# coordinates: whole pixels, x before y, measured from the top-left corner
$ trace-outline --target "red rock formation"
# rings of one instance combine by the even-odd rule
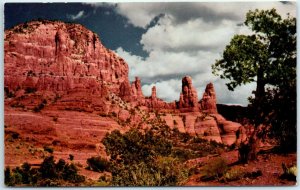
[[[192,84],[192,80],[190,76],[185,76],[182,80],[182,91],[180,95],[179,103],[178,104],[178,108],[185,111],[199,111],[198,100],[197,92],[196,91]]]
[[[110,92],[119,93],[120,85],[128,78],[128,66],[123,59],[119,57],[114,53],[103,46],[98,36],[81,25],[77,24],[68,24],[57,21],[34,21],[29,23],[19,25],[9,30],[5,31],[4,50],[5,74],[4,79],[5,85],[9,90],[24,89],[28,87],[35,88],[38,90],[67,91],[78,87],[90,91],[101,93],[101,86],[105,85]]]
[[[156,95],[156,86],[153,86],[152,88],[151,99],[154,100],[157,98]]]
[[[135,81],[131,84],[132,92],[132,94],[134,97],[135,98],[141,99],[139,98],[144,98],[144,96],[142,92],[141,85],[141,81],[139,77],[135,77]]]
[[[51,94],[47,99],[51,104],[46,109],[62,113],[67,110],[87,112],[92,114],[99,113],[106,115],[113,114],[120,122],[129,123],[128,126],[137,126],[141,123],[148,124],[143,120],[150,111],[159,111],[171,114],[164,117],[170,127],[177,128],[182,132],[186,132],[192,135],[202,136],[207,139],[230,144],[236,141],[235,132],[240,128],[239,124],[227,121],[217,114],[216,97],[213,84],[208,84],[199,104],[197,93],[193,86],[191,77],[185,76],[182,80],[182,90],[179,101],[168,103],[158,98],[156,94],[156,87],[154,86],[150,97],[144,97],[141,86],[141,81],[138,77],[130,84],[128,77],[128,66],[123,59],[103,46],[96,34],[77,24],[68,24],[56,21],[34,21],[29,23],[17,26],[5,32],[4,48],[5,52],[4,56],[5,68],[4,85],[10,92],[14,92],[17,97],[21,97],[28,91],[37,91],[38,93],[22,98],[24,105],[34,107],[34,102],[41,103],[40,99],[34,100],[35,96]],[[146,113],[134,111],[136,106],[145,107]],[[204,114],[199,111],[210,113],[208,117]],[[133,109],[135,114],[131,113]]]
[[[128,79],[126,79],[120,86],[120,91],[119,96],[123,98],[123,99],[127,101],[131,101],[132,99],[132,94],[133,94],[130,83]]]
[[[217,113],[216,99],[216,95],[213,84],[212,83],[208,83],[210,84],[207,84],[202,100],[200,102],[201,110],[210,113]]]

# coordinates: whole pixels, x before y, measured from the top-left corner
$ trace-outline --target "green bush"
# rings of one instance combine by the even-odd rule
[[[112,175],[113,176],[112,180],[112,184],[118,186],[175,186],[180,185],[187,179],[188,175],[188,170],[180,161],[175,158],[171,157],[158,157],[150,163],[141,162],[137,164],[125,165],[119,165],[113,170]]]
[[[100,157],[92,157],[87,159],[88,169],[99,172],[108,171],[109,169],[109,164],[108,160],[105,159]]]
[[[111,184],[117,186],[162,186],[179,185],[188,177],[188,169],[183,165],[182,160],[172,157],[172,150],[173,146],[171,141],[166,139],[163,134],[171,135],[171,130],[163,127],[147,131],[143,133],[134,128],[123,134],[118,131],[114,131],[111,133],[106,135],[102,142],[105,145],[107,153],[110,155],[112,179]]]
[[[198,157],[198,154],[195,154],[195,152],[188,149],[182,148],[173,148],[172,151],[172,156],[182,160],[185,161],[189,159],[192,159]]]
[[[74,155],[70,154],[69,155],[69,160],[72,161],[74,160]]]
[[[8,87],[4,87],[5,97],[10,98],[16,97],[15,96],[15,94],[11,91],[10,91]]]
[[[52,147],[44,146],[43,148],[45,149],[43,150],[52,154],[54,150],[53,149]]]
[[[110,155],[112,160],[120,159],[126,164],[137,163],[141,161],[146,161],[150,159],[156,155],[160,155],[165,156],[170,154],[172,149],[172,143],[166,139],[154,134],[152,131],[148,131],[144,134],[136,129],[131,129],[123,135],[118,131],[116,130],[111,133],[106,135],[102,142],[105,145],[107,153]]]
[[[297,166],[294,165],[290,167],[287,167],[285,163],[282,163],[283,174],[280,177],[280,178],[285,179],[292,181],[296,181],[297,175]]]
[[[77,184],[78,183],[82,183],[85,181],[85,177],[77,174],[77,170],[76,166],[72,163],[68,164],[61,158],[56,164],[53,156],[49,156],[51,157],[46,157],[39,168],[31,168],[30,164],[24,163],[21,167],[17,167],[11,171],[9,167],[5,169],[5,184],[8,186],[25,185],[30,186],[28,185],[35,186],[61,186],[69,182]]]
[[[227,172],[228,168],[226,161],[223,158],[219,157],[218,158],[210,160],[202,169],[203,174],[204,174],[201,180],[206,181],[216,179],[218,180]]]

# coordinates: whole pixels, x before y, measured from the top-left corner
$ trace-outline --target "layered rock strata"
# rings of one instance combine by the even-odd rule
[[[57,21],[34,21],[32,22],[19,25],[9,30],[5,31],[4,48],[4,60],[5,64],[4,79],[5,86],[10,90],[25,89],[30,89],[56,91],[68,91],[74,89],[83,89],[91,91],[101,94],[102,87],[106,86],[110,92],[119,93],[120,85],[126,81],[128,77],[128,66],[123,59],[119,57],[113,52],[104,47],[100,41],[98,35],[90,31],[81,25],[77,24],[68,24]]]
[[[178,101],[168,103],[158,98],[156,87],[154,86],[150,97],[144,97],[142,90],[141,78],[137,77],[131,84],[128,78],[128,66],[124,60],[103,46],[98,36],[81,25],[77,24],[68,24],[57,21],[35,21],[19,25],[5,32],[4,47],[4,83],[6,94],[5,104],[14,107],[21,107],[26,111],[35,109],[39,111],[45,107],[49,111],[59,112],[74,111],[97,114],[115,119],[120,125],[129,127],[142,125],[146,127],[150,125],[149,119],[157,123],[158,117],[152,113],[157,112],[166,113],[160,118],[172,128],[177,127],[179,131],[187,133],[230,145],[236,141],[236,131],[240,129],[241,125],[233,122],[227,121],[217,113],[216,100],[216,94],[212,83],[207,85],[201,100],[199,101],[196,89],[194,87],[190,75],[182,78],[182,90]]]

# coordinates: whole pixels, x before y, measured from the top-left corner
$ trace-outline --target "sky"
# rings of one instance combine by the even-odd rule
[[[79,23],[98,34],[103,44],[108,48],[114,51],[129,64],[129,78],[132,82],[135,76],[141,77],[143,94],[150,97],[152,85],[156,85],[158,97],[168,102],[178,100],[181,89],[181,79],[186,75],[191,76],[199,98],[201,99],[206,85],[211,81],[215,87],[217,98],[217,103],[248,105],[248,99],[257,85],[253,83],[237,87],[233,92],[228,90],[225,84],[227,81],[211,74],[211,65],[215,63],[217,59],[221,59],[222,53],[227,45],[235,34],[251,34],[250,30],[243,24],[246,13],[250,10],[276,8],[278,13],[285,17],[289,12],[291,16],[296,16],[296,2],[273,2],[194,2],[182,3],[178,2],[134,3],[13,3],[6,3],[4,8],[5,15],[4,20],[5,30],[15,25],[38,18]]]

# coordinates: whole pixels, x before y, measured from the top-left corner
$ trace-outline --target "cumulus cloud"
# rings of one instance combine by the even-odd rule
[[[291,2],[287,4],[277,1],[273,2],[223,2],[219,3],[211,2],[204,2],[206,3],[196,2],[181,3],[177,2],[169,3],[164,2],[156,3],[120,3],[116,5],[116,10],[119,14],[124,16],[128,18],[128,22],[138,27],[146,28],[149,24],[157,15],[164,14],[174,15],[177,22],[184,22],[188,20],[202,17],[207,22],[213,22],[217,23],[223,19],[226,19],[240,21],[242,22],[245,15],[248,10],[253,10],[257,8],[261,9],[265,9],[276,8],[281,15],[285,15],[288,11],[294,16],[296,16],[295,2]]]
[[[168,51],[187,52],[200,49],[205,50],[212,50],[215,52],[222,48],[219,44],[225,44],[229,42],[230,38],[235,32],[236,23],[229,20],[224,20],[220,22],[218,26],[212,23],[205,22],[204,19],[200,18],[187,21],[179,24],[175,23],[174,18],[170,15],[166,15],[165,17],[161,18],[158,24],[148,29],[148,30],[142,37],[141,42],[144,46],[144,50],[150,52],[158,48],[163,51]]]
[[[178,100],[181,89],[181,80],[183,76],[188,75],[192,77],[194,86],[197,90],[200,99],[204,91],[205,87],[209,82],[213,82],[216,90],[218,103],[248,105],[247,99],[255,88],[257,84],[253,83],[237,87],[234,92],[227,90],[226,81],[212,75],[211,69],[211,65],[215,63],[216,59],[220,59],[222,52],[231,39],[236,34],[251,34],[250,30],[242,24],[245,19],[245,15],[248,10],[261,9],[269,9],[275,7],[282,16],[289,12],[295,16],[296,14],[296,8],[295,3],[289,4],[284,4],[280,2],[254,2],[252,3],[121,3],[116,5],[116,11],[127,18],[129,24],[146,29],[146,31],[142,36],[140,42],[144,50],[149,53],[149,57],[141,57],[126,51],[120,47],[114,51],[125,59],[129,66],[129,76],[131,81],[138,75],[141,79],[143,84],[142,88],[144,95],[150,95],[152,86],[156,84],[157,90],[157,96],[167,101],[171,101]]]
[[[152,91],[152,87],[155,86],[156,86],[157,96],[162,99],[163,99],[168,102],[171,102],[179,99],[180,92],[181,90],[181,86],[177,84],[179,84],[181,83],[181,79],[169,79],[171,80],[166,80],[153,83],[149,84],[146,84],[142,86],[142,90],[145,96],[150,96]]]
[[[77,14],[73,15],[68,15],[66,16],[72,20],[77,20],[84,17],[84,13],[86,13],[82,10],[83,11],[79,11]]]

